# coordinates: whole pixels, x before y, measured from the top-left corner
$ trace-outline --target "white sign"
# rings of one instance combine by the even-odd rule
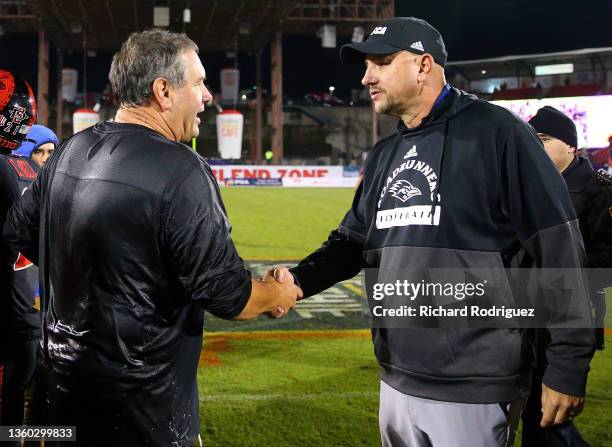
[[[565,64],[559,64],[547,65],[535,66],[535,76],[548,75],[574,73],[574,65],[571,63],[567,63]]]
[[[322,36],[321,35],[322,48],[336,48],[336,27],[333,25],[323,25],[321,28],[321,32]]]
[[[68,102],[74,102],[76,97],[78,77],[78,70],[71,68],[63,68],[62,71],[62,99]]]
[[[321,179],[326,178],[343,178],[343,166],[297,166],[277,165],[273,166],[267,165],[211,165],[211,168],[216,178],[220,182],[232,178],[303,178]]]
[[[79,132],[96,124],[100,121],[100,117],[98,113],[90,109],[79,109],[74,112],[73,117],[73,135]]]
[[[221,98],[223,102],[236,102],[238,98],[239,87],[240,73],[238,69],[232,68],[226,68],[221,70]]]
[[[303,177],[286,177],[282,179],[283,187],[338,187],[355,188],[360,180],[360,177],[325,177],[321,178]]]
[[[216,118],[217,127],[218,149],[222,159],[240,159],[242,146],[243,122],[243,115],[239,112],[235,110],[227,110],[218,114]]]

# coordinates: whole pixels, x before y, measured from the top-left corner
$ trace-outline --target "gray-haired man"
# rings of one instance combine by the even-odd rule
[[[120,107],[115,122],[103,122],[74,136],[59,147],[33,186],[10,212],[5,234],[40,265],[45,292],[41,372],[43,399],[41,422],[47,425],[76,425],[78,446],[192,446],[199,432],[196,372],[201,349],[204,310],[226,319],[249,319],[267,311],[276,316],[290,310],[301,291],[292,282],[278,283],[269,276],[262,281],[252,280],[230,238],[230,227],[214,176],[204,160],[180,142],[198,135],[199,114],[211,96],[204,84],[205,74],[194,43],[186,35],[153,30],[131,35],[113,59],[109,78]]]

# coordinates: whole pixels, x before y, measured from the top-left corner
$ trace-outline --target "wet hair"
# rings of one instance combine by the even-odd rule
[[[152,84],[158,78],[164,78],[174,87],[181,88],[186,81],[185,76],[185,68],[180,55],[185,51],[192,50],[198,52],[198,46],[184,33],[177,33],[156,29],[152,29],[137,33],[132,33],[113,57],[109,77],[114,97],[118,104],[130,107],[147,105],[153,96]]]

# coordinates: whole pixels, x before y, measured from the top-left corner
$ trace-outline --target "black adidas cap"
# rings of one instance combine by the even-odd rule
[[[366,54],[374,54],[378,55],[389,54],[402,50],[406,50],[418,54],[430,53],[437,64],[444,67],[447,59],[447,52],[441,35],[434,27],[424,20],[413,17],[395,17],[384,22],[375,28],[366,40],[362,42],[343,45],[340,50],[340,57],[343,63],[362,63]]]

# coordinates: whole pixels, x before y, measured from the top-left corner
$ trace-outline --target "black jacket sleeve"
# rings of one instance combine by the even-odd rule
[[[40,219],[40,208],[42,205],[42,185],[46,177],[46,170],[42,169],[39,173],[36,179],[29,188],[27,188],[19,200],[17,200],[9,211],[4,226],[4,237],[7,242],[13,246],[35,264],[39,264],[39,241]]]
[[[510,218],[521,242],[541,272],[562,268],[578,272],[584,265],[586,258],[582,239],[571,200],[564,181],[545,152],[535,133],[525,124],[517,120],[507,141],[502,163],[502,169],[506,190],[504,207]],[[551,339],[546,352],[548,364],[543,381],[549,387],[565,394],[584,396],[589,365],[594,352],[596,331],[592,328],[561,328],[549,325]],[[585,315],[590,315],[587,280],[585,276],[578,273],[579,283],[574,292],[574,302],[581,307]],[[545,275],[540,274],[541,282]]]
[[[9,210],[15,201],[19,199],[19,194],[16,177],[14,172],[6,158],[0,156],[0,225],[4,225]]]
[[[585,236],[585,242],[588,259],[588,266],[594,268],[612,268],[612,185],[607,185],[599,182],[593,177],[587,187],[591,195],[591,200],[585,205],[583,214],[579,216]],[[607,278],[611,281],[603,286],[612,286],[612,278]]]
[[[362,194],[363,182],[361,182],[356,192],[351,208],[344,218],[337,230],[333,230],[320,248],[308,256],[295,267],[290,269],[297,282],[304,292],[304,297],[313,296],[341,281],[351,278],[358,274],[363,265],[363,246],[366,231],[364,222]]]
[[[221,318],[233,319],[244,309],[251,293],[251,276],[238,255],[230,235],[231,228],[215,181],[203,161],[199,160],[199,164],[191,169],[184,177],[182,181],[172,183],[170,190],[166,192],[163,216],[164,236],[164,246],[188,298],[200,302],[206,310]]]

